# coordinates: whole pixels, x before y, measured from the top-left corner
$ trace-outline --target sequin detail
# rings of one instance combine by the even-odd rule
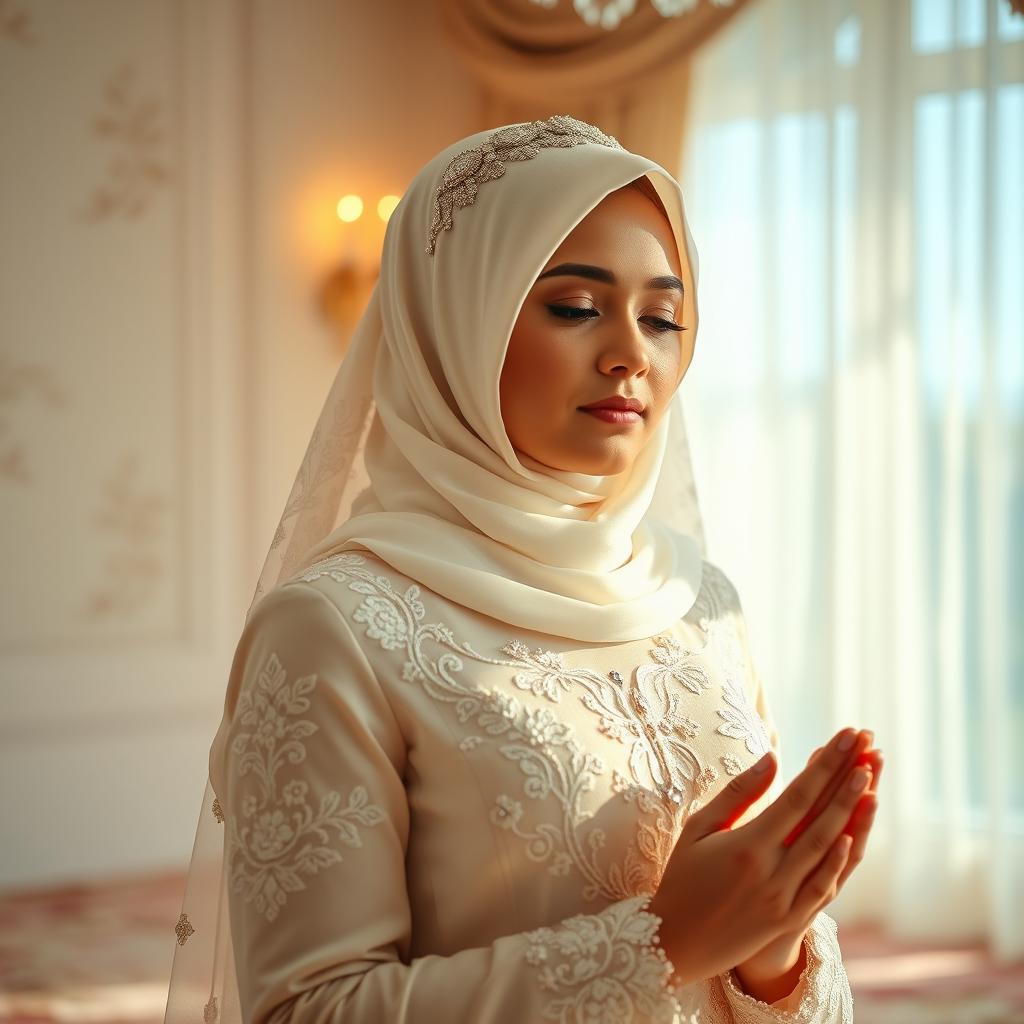
[[[191,935],[194,934],[195,930],[188,919],[187,914],[182,913],[175,927],[175,931],[178,944],[183,946]]]
[[[434,254],[437,238],[441,231],[451,229],[454,209],[468,207],[474,203],[481,184],[502,177],[508,163],[535,158],[543,148],[562,148],[592,143],[623,150],[619,142],[596,127],[567,115],[554,115],[543,121],[533,121],[506,127],[493,132],[482,145],[460,152],[449,163],[434,196],[434,212],[425,251],[429,256]]]

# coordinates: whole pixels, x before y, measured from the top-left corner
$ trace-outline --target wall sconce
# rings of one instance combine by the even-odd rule
[[[331,271],[322,284],[319,297],[322,310],[330,322],[344,334],[348,333],[357,322],[365,308],[373,287],[379,275],[379,253],[383,232],[377,230],[378,224],[365,209],[365,205],[361,196],[351,194],[341,197],[336,206],[336,214],[342,226],[344,245],[344,258]],[[386,225],[400,198],[394,195],[380,196],[376,203],[376,216],[381,224]],[[372,258],[366,258],[365,253],[369,250],[373,252]]]

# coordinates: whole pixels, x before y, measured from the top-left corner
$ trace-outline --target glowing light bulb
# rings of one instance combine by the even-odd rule
[[[342,197],[337,204],[337,214],[340,220],[348,223],[356,221],[361,217],[363,210],[363,201],[358,195],[350,194]]]
[[[381,197],[377,204],[377,212],[380,219],[386,223],[400,200],[398,196],[389,194]]]

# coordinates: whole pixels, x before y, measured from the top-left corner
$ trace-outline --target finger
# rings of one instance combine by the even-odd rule
[[[851,837],[852,843],[843,871],[838,880],[838,888],[841,888],[851,873],[863,859],[869,834],[875,819],[878,803],[877,798],[872,794],[866,794],[858,804],[851,818],[851,823],[843,832]]]
[[[779,863],[775,873],[781,883],[789,886],[794,893],[820,862],[844,830],[870,779],[870,772],[863,766],[855,766],[843,778],[842,783],[833,800],[792,844]]]
[[[875,749],[871,749],[858,756],[855,762],[856,765],[863,765],[869,769],[872,773],[871,780],[868,787],[867,792],[877,793],[878,783],[878,777],[884,765],[884,754],[879,750]]]
[[[684,826],[684,832],[689,839],[696,840],[716,831],[729,828],[769,787],[777,769],[774,751],[769,750],[763,758],[738,775],[731,778],[728,784],[709,802],[689,816]]]
[[[884,753],[876,748],[872,748],[864,753],[859,760],[859,763],[867,764],[872,770],[872,782],[870,788],[872,792],[876,792],[880,775],[884,764]]]
[[[862,764],[873,734],[868,730],[862,729],[857,735],[853,748],[849,753],[846,761],[830,779],[814,804],[804,817],[782,841],[782,846],[792,846],[801,835],[806,827],[831,803],[843,781],[843,775],[856,764]]]
[[[789,846],[804,829],[830,802],[840,780],[864,748],[866,740],[859,732],[852,729],[842,729],[813,761],[795,777],[781,795],[755,819],[765,842]],[[844,750],[838,745],[845,740],[852,742],[852,746]]]
[[[837,882],[847,861],[852,842],[850,837],[843,834],[831,845],[820,864],[806,879],[797,892],[793,902],[791,912],[796,919],[801,922],[812,917],[820,909],[832,900],[838,891]]]
[[[873,772],[873,784],[876,785],[884,762],[882,751],[876,748],[865,749],[858,757],[857,763],[871,764]],[[808,764],[815,759],[824,748],[819,746],[813,751],[808,760]]]

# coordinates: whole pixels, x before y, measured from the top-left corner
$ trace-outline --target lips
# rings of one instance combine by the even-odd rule
[[[640,400],[634,397],[628,397],[615,395],[581,407],[584,411],[593,411],[603,409],[643,414],[645,406]]]
[[[637,425],[643,421],[644,415],[644,404],[637,398],[614,395],[586,406],[579,407],[584,412],[596,419],[612,425],[629,427]]]

